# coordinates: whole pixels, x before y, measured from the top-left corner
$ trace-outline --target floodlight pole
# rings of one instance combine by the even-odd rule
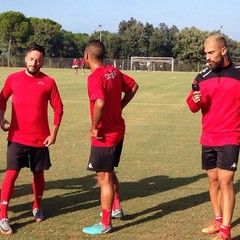
[[[100,43],[101,41],[102,35],[101,37],[102,33],[102,25],[99,25],[100,29]]]
[[[220,26],[220,34],[223,35],[223,30],[224,26]]]

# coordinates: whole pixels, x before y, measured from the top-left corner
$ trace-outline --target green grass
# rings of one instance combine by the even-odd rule
[[[14,195],[10,204],[9,215],[14,233],[9,239],[72,239],[111,239],[130,240],[141,239],[145,240],[154,239],[172,240],[177,239],[208,239],[212,237],[201,234],[201,229],[211,218],[213,214],[209,200],[207,178],[201,169],[200,156],[201,149],[199,143],[201,115],[191,113],[185,102],[192,80],[196,73],[160,72],[126,72],[136,79],[140,87],[136,96],[124,111],[127,128],[121,162],[117,172],[121,185],[121,198],[126,217],[125,221],[113,220],[115,231],[111,234],[100,236],[89,236],[82,233],[82,227],[99,222],[99,191],[94,173],[86,171],[90,146],[89,135],[89,110],[86,86],[88,71],[86,75],[74,75],[72,69],[43,69],[44,72],[54,77],[58,85],[64,104],[64,115],[56,144],[50,148],[53,167],[46,174],[46,189],[43,201],[42,208],[48,220],[41,223],[33,223],[31,213],[32,198],[31,183],[31,172],[27,169],[23,169],[17,181]],[[0,132],[0,158],[0,181],[4,178],[6,143],[6,133]],[[232,236],[239,240],[239,194],[237,194],[236,206],[233,221]],[[1,86],[9,73],[20,69],[6,68],[0,68],[0,82]],[[239,192],[238,181],[240,175],[236,172],[236,191]],[[10,104],[6,115],[9,116]]]

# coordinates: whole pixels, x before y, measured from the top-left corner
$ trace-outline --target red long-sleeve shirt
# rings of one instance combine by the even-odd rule
[[[202,127],[201,144],[208,146],[218,146],[232,144],[240,145],[240,67],[230,63],[230,64],[214,71],[208,69],[208,68],[199,73],[194,82],[198,83],[200,87],[201,97],[201,103],[194,103],[192,96],[192,92],[191,90],[186,101],[189,107],[192,112],[202,111]]]
[[[36,77],[32,77],[27,75],[24,70],[9,75],[0,94],[0,110],[6,110],[7,101],[11,95],[12,97],[12,114],[9,132],[7,140],[30,146],[43,147],[43,143],[46,137],[50,135],[50,131],[48,121],[48,102],[49,102],[54,112],[54,117],[53,124],[57,126],[60,125],[63,113],[63,105],[55,81],[51,78],[43,73],[41,73]]]

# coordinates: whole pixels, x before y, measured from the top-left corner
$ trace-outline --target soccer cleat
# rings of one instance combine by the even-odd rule
[[[213,234],[218,233],[220,229],[221,223],[215,220],[214,220],[210,222],[208,226],[202,229],[202,232],[206,234]]]
[[[41,222],[45,220],[45,216],[44,218],[43,214],[40,209],[36,208],[34,210],[33,208],[33,212],[32,210],[34,219],[36,222]]]
[[[232,240],[231,236],[229,234],[229,236],[220,231],[212,240]]]
[[[4,217],[1,221],[0,219],[0,229],[1,233],[5,235],[9,235],[13,234],[13,231],[9,224],[9,220],[5,218]]]
[[[112,218],[116,219],[120,219],[120,220],[124,217],[124,213],[122,209],[118,210],[114,210],[116,211],[112,210],[111,217]],[[100,214],[100,217],[102,217],[102,211]]]
[[[111,217],[117,219],[122,219],[124,217],[124,213],[122,209],[118,210],[114,210],[116,211],[112,210]]]
[[[113,229],[112,225],[110,225],[106,228],[105,229],[102,223],[98,223],[92,226],[83,228],[82,232],[83,231],[85,233],[93,235],[101,234],[110,233]]]

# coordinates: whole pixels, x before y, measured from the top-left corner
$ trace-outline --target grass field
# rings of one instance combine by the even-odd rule
[[[121,185],[121,194],[122,206],[126,215],[123,221],[113,220],[114,232],[108,235],[96,236],[85,235],[82,231],[83,227],[96,223],[100,220],[99,215],[99,191],[94,174],[86,170],[90,147],[89,134],[89,112],[86,85],[87,75],[74,75],[72,69],[43,69],[43,71],[56,79],[64,104],[64,116],[56,144],[50,148],[53,167],[46,174],[46,189],[42,205],[42,209],[47,219],[41,223],[33,222],[31,212],[32,199],[31,182],[31,172],[27,169],[23,169],[16,183],[15,192],[10,204],[9,215],[12,227],[15,233],[9,238],[18,240],[35,239],[81,239],[111,239],[130,240],[141,239],[145,240],[154,239],[174,240],[189,239],[210,239],[214,237],[201,234],[201,229],[212,217],[212,210],[209,200],[207,179],[200,166],[200,148],[199,141],[201,116],[190,112],[185,102],[192,80],[196,73],[160,72],[128,72],[128,74],[135,78],[140,87],[136,96],[124,111],[127,128],[121,162],[117,172]],[[233,239],[240,239],[239,188],[239,174],[237,171],[235,179],[235,184],[237,195],[232,231]],[[0,137],[0,182],[3,178],[5,169],[6,133],[1,132]],[[7,74],[20,69],[6,68],[0,68],[0,85],[2,86]],[[9,115],[10,104],[6,115]],[[9,237],[0,236],[4,239]]]

